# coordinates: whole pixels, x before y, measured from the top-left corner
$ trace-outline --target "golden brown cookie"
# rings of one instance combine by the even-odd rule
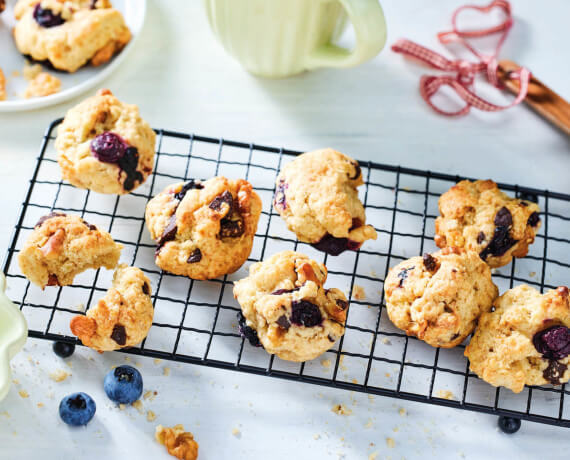
[[[165,427],[158,425],[155,431],[155,438],[160,444],[165,446],[169,454],[181,460],[196,460],[198,457],[198,452],[199,446],[190,432],[185,432],[183,425],[179,424],[171,428]]]
[[[487,311],[498,294],[498,289],[492,282],[490,269],[477,254],[449,248],[438,252],[406,260],[391,269],[385,281],[386,306],[389,317],[395,326],[435,347],[450,348],[459,344],[473,331],[478,317],[483,311]]]
[[[120,102],[108,89],[102,89],[94,96],[87,99],[68,111],[62,123],[59,127],[55,145],[58,155],[58,162],[61,168],[63,179],[77,187],[89,189],[99,193],[116,194],[127,194],[143,183],[153,170],[155,149],[155,133],[146,121],[141,118],[137,106]]]
[[[441,216],[436,219],[435,225],[436,231],[435,242],[440,248],[449,247],[457,247],[477,252],[492,268],[506,265],[515,257],[523,257],[527,254],[529,245],[533,243],[540,226],[539,209],[538,205],[526,200],[511,198],[500,190],[492,180],[471,182],[464,179],[440,197],[439,206]]]
[[[15,6],[14,11],[17,21],[14,31],[14,38],[19,51],[37,61],[49,61],[54,68],[70,72],[74,72],[89,62],[96,66],[108,61],[112,56],[122,50],[132,37],[121,13],[112,7],[109,1],[105,0],[92,1],[88,0],[19,0]]]
[[[86,222],[77,216],[60,213],[51,213],[41,218],[28,238],[18,256],[18,261],[23,274],[33,283],[43,288],[56,285],[61,286],[72,284],[74,277],[78,274],[90,268],[96,269],[103,267],[110,269],[115,268],[118,262],[123,245],[114,242],[110,234]]]
[[[249,276],[235,283],[233,294],[242,308],[242,315],[238,315],[241,333],[255,346],[263,346],[267,352],[286,360],[301,362],[314,359],[332,347],[336,341],[344,334],[348,303],[344,294],[336,288],[327,289],[323,287],[327,277],[326,267],[302,254],[291,251],[285,251],[276,254],[264,261],[251,265]]]
[[[154,312],[151,297],[151,289],[149,280],[140,269],[121,264],[114,274],[112,286],[96,306],[88,310],[86,316],[75,316],[70,323],[70,329],[85,345],[100,352],[116,350],[122,348],[138,345],[147,335],[152,325]]]
[[[191,180],[186,183],[172,184],[148,202],[146,209],[146,223],[152,238],[157,242],[155,261],[160,268],[168,272],[200,280],[216,278],[233,272],[240,268],[250,255],[262,205],[261,200],[249,182],[241,179],[232,180],[221,177],[215,177],[204,182]]]
[[[315,248],[333,255],[337,255],[346,250],[357,250],[366,240],[378,238],[375,229],[369,225],[365,225],[366,219],[364,208],[358,196],[357,187],[363,184],[362,172],[358,162],[341,153],[329,148],[305,153],[283,167],[278,176],[276,183],[276,191],[273,204],[275,209],[285,221],[289,230],[295,233],[300,241],[311,243]]]
[[[485,381],[495,386],[503,386],[517,393],[521,392],[525,385],[559,385],[570,380],[570,316],[569,291],[566,286],[540,294],[537,290],[526,285],[521,285],[509,290],[495,301],[493,307],[481,315],[476,331],[465,351],[465,356],[470,360],[470,369]]]

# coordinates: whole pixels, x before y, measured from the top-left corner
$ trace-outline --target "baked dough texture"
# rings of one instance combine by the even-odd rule
[[[332,347],[336,341],[344,334],[348,303],[344,294],[336,288],[327,289],[323,287],[327,277],[326,267],[302,254],[291,251],[285,251],[276,254],[264,261],[251,265],[249,276],[235,283],[234,295],[241,307],[243,316],[239,318],[241,333],[254,345],[262,345],[268,353],[274,354],[285,360],[302,362],[314,359]]]
[[[300,241],[313,244],[316,248],[332,255],[337,255],[346,250],[356,250],[367,240],[377,238],[377,233],[371,225],[366,225],[365,209],[358,196],[357,187],[364,183],[358,162],[343,154],[329,148],[305,153],[283,167],[276,180],[276,191],[273,204],[275,209],[285,221],[288,229],[295,233]]]
[[[121,102],[107,89],[102,89],[94,96],[90,97],[68,111],[62,123],[59,127],[55,143],[63,179],[77,187],[108,194],[127,194],[142,184],[152,172],[154,164],[155,146],[155,133],[147,122],[140,118],[138,106]],[[119,148],[123,149],[123,156],[116,159],[112,158],[102,161],[93,151],[94,142],[106,136],[112,136],[119,144]]]
[[[175,274],[201,280],[216,278],[226,274],[232,273],[240,268],[250,255],[256,230],[262,207],[261,200],[250,183],[242,179],[233,180],[222,177],[215,177],[203,182],[192,180],[171,185],[148,202],[146,209],[146,224],[152,239],[157,242],[155,262],[162,270]]]
[[[569,290],[564,286],[543,294],[528,285],[521,285],[509,290],[495,301],[492,309],[482,314],[476,331],[465,351],[465,356],[470,360],[470,369],[485,381],[495,386],[503,386],[517,393],[521,392],[525,385],[557,385],[567,382],[570,378],[570,319]]]
[[[52,213],[41,218],[38,222],[22,248],[18,257],[18,261],[22,272],[31,282],[43,288],[54,285],[63,286],[70,285],[76,275],[90,268],[97,269],[101,267],[111,269],[116,268],[123,245],[114,242],[110,234],[86,222],[78,216],[59,213]]]
[[[440,197],[439,202],[440,215],[435,222],[435,241],[438,247],[456,247],[477,252],[491,267],[500,267],[509,263],[513,257],[524,257],[528,252],[529,245],[533,243],[541,224],[539,216],[539,208],[537,204],[527,200],[511,198],[499,189],[496,183],[490,180],[472,182],[464,180],[454,186]]]
[[[37,61],[49,61],[54,68],[72,73],[88,63],[97,66],[109,61],[115,54],[121,51],[131,38],[131,33],[121,13],[112,7],[109,1],[99,0],[94,3],[90,0],[19,0],[15,6],[14,11],[17,22],[13,32],[16,45],[19,51]]]
[[[389,317],[395,326],[435,347],[450,348],[459,344],[472,332],[481,313],[489,310],[498,293],[498,289],[491,280],[491,270],[480,258],[477,253],[448,248],[438,252],[406,260],[391,269],[385,281],[386,306]]]
[[[112,286],[107,292],[105,296],[99,300],[96,306],[88,310],[86,316],[80,315],[73,317],[70,324],[71,332],[80,339],[84,345],[101,352],[114,350],[137,345],[146,337],[152,325],[154,312],[151,297],[151,288],[149,280],[140,269],[121,264],[114,274]]]

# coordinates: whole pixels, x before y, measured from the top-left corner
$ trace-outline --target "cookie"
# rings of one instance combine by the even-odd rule
[[[101,267],[112,269],[117,265],[123,245],[114,242],[110,234],[86,222],[77,216],[54,212],[43,217],[38,222],[22,248],[18,257],[18,261],[22,272],[31,282],[43,288],[56,285],[63,286],[71,284],[76,275],[90,268],[97,269]]]
[[[364,208],[358,196],[357,187],[363,184],[361,168],[356,161],[341,153],[329,148],[305,153],[283,167],[276,180],[276,189],[273,206],[285,221],[288,229],[295,233],[300,241],[309,243],[319,250],[335,256],[346,250],[358,250],[366,240],[378,238],[375,229],[370,225],[365,225],[366,219]]]
[[[140,117],[138,106],[120,102],[108,89],[102,89],[94,96],[87,99],[68,111],[62,123],[59,127],[55,143],[63,179],[77,187],[108,194],[125,194],[132,191],[143,183],[153,170],[155,150],[155,134],[149,124]]]
[[[200,280],[211,279],[236,271],[247,259],[251,251],[256,230],[262,207],[261,199],[254,191],[250,183],[242,179],[232,180],[221,177],[215,177],[204,182],[191,180],[186,183],[172,184],[148,202],[146,209],[146,223],[151,236],[157,243],[155,262],[164,271]]]
[[[154,312],[151,297],[151,289],[149,280],[140,269],[121,264],[114,274],[112,285],[104,297],[99,300],[96,306],[88,310],[85,316],[75,316],[70,323],[71,332],[79,338],[84,345],[101,352],[114,350],[137,345],[146,337],[152,325]]]
[[[438,252],[406,260],[391,269],[384,284],[387,311],[390,319],[396,327],[434,347],[451,348],[461,343],[474,330],[478,316],[490,308],[499,291],[491,279],[491,270],[476,253],[448,248]]]
[[[327,277],[326,267],[302,254],[291,251],[284,251],[274,255],[267,260],[251,265],[249,272],[249,276],[235,283],[233,293],[241,307],[242,313],[239,317],[240,331],[252,345],[260,345],[269,353],[288,361],[304,362],[315,358],[330,349],[344,333],[348,304],[346,297],[338,288],[327,289],[323,287]]]
[[[492,308],[481,315],[477,329],[464,353],[470,362],[470,369],[482,379],[495,386],[503,386],[517,393],[521,392],[525,385],[559,385],[570,380],[570,317],[569,290],[566,286],[540,294],[537,290],[526,285],[521,285],[509,290],[495,301]]]
[[[74,72],[88,63],[97,66],[109,61],[113,55],[121,51],[131,38],[131,34],[121,13],[112,7],[108,0],[40,0],[20,0],[15,4],[14,12],[17,22],[13,32],[15,42],[19,52],[37,61],[48,61],[54,68],[69,72]]]
[[[457,247],[477,252],[484,261],[492,267],[500,267],[509,263],[513,257],[523,257],[527,255],[529,245],[533,243],[541,224],[538,205],[530,201],[512,198],[499,190],[496,183],[490,180],[472,182],[464,180],[454,186],[439,198],[439,208],[441,216],[437,218],[435,224],[436,232],[435,241],[438,247]]]

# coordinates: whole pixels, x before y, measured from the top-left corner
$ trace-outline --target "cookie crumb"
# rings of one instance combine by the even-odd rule
[[[331,365],[331,360],[329,359],[322,359],[321,361],[321,365],[326,368],[329,368]]]
[[[391,345],[391,341],[386,337],[385,336],[382,340],[382,343],[386,345]]]
[[[60,91],[61,87],[61,80],[45,72],[41,72],[36,77],[29,81],[29,83],[24,93],[24,97],[27,98],[43,97],[54,94]]]
[[[391,376],[391,374],[387,372],[386,371],[385,376],[386,378],[390,378]]]
[[[152,410],[148,410],[150,411],[147,411],[147,418],[146,416],[147,421],[151,422],[155,420],[156,419],[156,415]]]
[[[390,437],[387,437],[386,440],[386,444],[388,448],[394,448],[396,444],[394,439]]]
[[[159,365],[162,361],[163,360],[157,358],[153,360],[153,362],[155,365]]]
[[[352,297],[356,299],[357,300],[364,300],[366,297],[365,289],[361,286],[355,284],[353,288]]]
[[[1,415],[7,418],[11,418],[11,417],[8,411],[2,411],[4,412],[0,412],[0,416]]]
[[[353,378],[352,381],[353,384],[358,384],[358,380],[355,378]]]
[[[20,72],[17,70],[13,70],[11,73],[11,77],[16,78],[20,76]]]
[[[199,445],[194,439],[192,433],[184,431],[184,426],[179,424],[171,428],[164,427],[161,425],[156,426],[155,437],[156,441],[165,446],[169,454],[181,460],[196,460],[198,457],[198,451]]]
[[[321,436],[320,434],[314,434],[313,437],[313,439],[318,440],[322,437]]]
[[[153,401],[157,394],[157,391],[156,391],[149,390],[144,393],[143,398],[144,400],[148,400]]]
[[[331,410],[338,415],[342,415],[347,416],[352,414],[352,410],[346,407],[342,404],[336,404]]]
[[[19,380],[15,379],[13,379],[12,382],[14,385],[18,385],[20,384]]]
[[[400,408],[399,411],[399,415],[403,417],[408,415],[407,414],[407,413],[405,408]]]
[[[447,390],[438,390],[437,392],[437,396],[440,398],[449,400],[453,400],[454,399],[454,395],[451,391]]]
[[[71,374],[62,369],[59,369],[49,374],[49,377],[54,381],[59,383],[67,379]]]
[[[370,417],[367,422],[364,426],[366,429],[367,427],[367,429],[372,427],[373,425],[373,421]]]
[[[18,392],[21,397],[24,398],[24,399],[29,397],[29,395],[27,391],[25,390],[21,390]]]
[[[376,460],[378,456],[378,452],[376,451],[371,453],[370,453],[368,457],[368,460]]]
[[[37,402],[37,407],[39,408],[43,408],[44,406],[45,405],[41,402],[39,402],[38,404]]]
[[[126,404],[122,403],[120,405],[119,403],[119,408],[121,411],[125,410],[126,406]]]
[[[140,414],[144,413],[144,409],[142,401],[140,399],[132,403],[132,405]]]
[[[232,435],[237,438],[241,438],[241,431],[237,428],[233,428],[232,431]]]
[[[22,71],[23,76],[26,80],[30,81],[36,78],[42,71],[42,66],[39,64],[35,64],[31,65],[27,60]]]
[[[529,275],[530,277],[534,277],[536,276],[536,272],[532,271],[534,272],[530,272]]]
[[[168,367],[164,367],[163,370],[163,375],[168,377],[169,375],[170,377],[170,368]]]

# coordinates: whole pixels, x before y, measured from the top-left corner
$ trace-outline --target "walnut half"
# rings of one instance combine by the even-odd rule
[[[196,460],[198,457],[198,444],[194,439],[192,433],[184,431],[184,426],[179,424],[171,428],[165,427],[159,424],[156,428],[155,435],[156,440],[161,444],[165,446],[169,454],[181,460]]]

